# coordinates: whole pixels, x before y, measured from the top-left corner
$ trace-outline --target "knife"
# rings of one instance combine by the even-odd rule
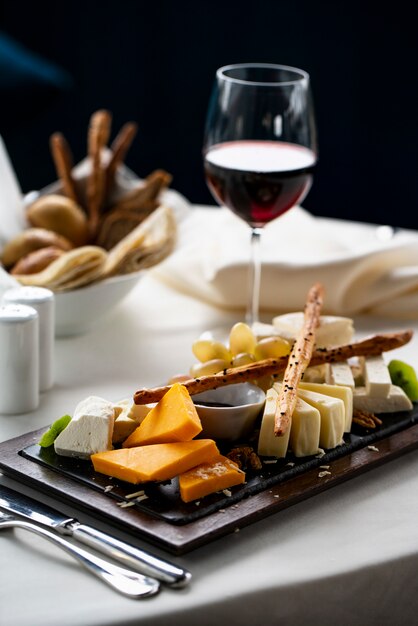
[[[68,517],[51,507],[0,484],[0,508],[29,519],[39,524],[53,529],[61,535],[68,535],[82,543],[128,566],[143,574],[153,577],[164,583],[173,587],[182,587],[188,584],[191,579],[191,573],[169,562],[128,544],[110,535],[85,524],[81,524],[78,520],[72,517]]]

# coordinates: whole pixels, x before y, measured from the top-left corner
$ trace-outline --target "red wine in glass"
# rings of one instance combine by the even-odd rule
[[[276,64],[254,63],[226,65],[217,70],[208,110],[203,148],[205,173],[208,186],[218,203],[225,206],[248,223],[251,229],[251,258],[249,266],[249,294],[246,318],[249,324],[257,323],[259,316],[259,302],[261,271],[260,239],[264,226],[302,201],[308,192],[311,185],[317,156],[316,132],[309,76],[304,70]]]
[[[253,227],[261,227],[279,216],[303,200],[311,187],[316,156],[312,150],[300,145],[276,141],[242,140],[212,145],[205,156],[205,173],[209,188],[217,201],[226,206]]]

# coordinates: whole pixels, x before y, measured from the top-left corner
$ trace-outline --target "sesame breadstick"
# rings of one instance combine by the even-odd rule
[[[266,375],[277,375],[285,371],[288,361],[288,356],[277,358],[272,358],[235,368],[231,368],[215,374],[187,380],[182,382],[188,390],[191,395],[210,390],[223,386],[247,381],[256,380]],[[318,365],[330,362],[337,362],[344,361],[354,356],[376,356],[388,351],[399,348],[408,343],[413,335],[413,331],[407,330],[402,332],[375,335],[361,341],[336,347],[331,349],[321,348],[314,351],[309,365]],[[134,397],[135,404],[145,404],[159,401],[170,388],[170,385],[149,389],[142,389],[135,392]]]
[[[275,424],[274,431],[276,436],[283,436],[290,428],[292,416],[296,406],[297,400],[297,388],[305,370],[309,365],[312,356],[315,343],[315,334],[317,326],[319,325],[320,313],[323,301],[324,290],[322,285],[317,283],[309,290],[304,312],[304,320],[303,325],[295,342],[292,349],[285,372],[278,400],[275,416]]]

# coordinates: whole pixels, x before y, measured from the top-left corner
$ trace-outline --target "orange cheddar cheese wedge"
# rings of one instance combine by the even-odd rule
[[[112,450],[94,454],[91,457],[95,471],[135,484],[143,482],[168,480],[190,469],[203,462],[208,462],[220,454],[214,440],[202,439],[185,442],[180,442],[159,444]]]
[[[245,473],[232,461],[224,456],[220,455],[208,463],[203,463],[196,467],[183,473],[179,477],[179,482],[181,499],[185,502],[189,502],[203,497],[210,494],[236,485],[241,484],[245,481]]]
[[[123,442],[123,447],[131,447],[151,444],[189,441],[202,431],[201,422],[194,404],[186,388],[179,383],[175,383],[143,420],[133,433]]]

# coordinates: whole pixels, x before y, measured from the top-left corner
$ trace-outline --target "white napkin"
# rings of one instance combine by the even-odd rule
[[[3,141],[0,135],[0,222],[1,226],[0,233],[0,249],[5,242],[13,237],[22,230],[25,224],[23,200],[23,196],[18,182]]]
[[[6,241],[13,237],[21,231],[25,224],[24,213],[23,196],[18,182],[3,141],[0,135],[0,222],[1,226],[0,231],[0,250]],[[4,292],[8,289],[17,286],[19,283],[0,266],[0,303]]]
[[[389,240],[382,240],[379,236],[382,230],[374,225],[314,217],[300,207],[296,207],[264,228],[261,245],[262,263],[261,308],[273,312],[300,310],[304,303],[308,289],[316,281],[322,282],[327,290],[324,312],[345,315],[367,313],[418,318],[418,231],[397,231]],[[190,217],[182,223],[180,244],[176,253],[153,271],[154,275],[177,289],[224,308],[245,308],[247,300],[247,275],[250,252],[250,230],[247,225],[226,209],[195,207]]]

